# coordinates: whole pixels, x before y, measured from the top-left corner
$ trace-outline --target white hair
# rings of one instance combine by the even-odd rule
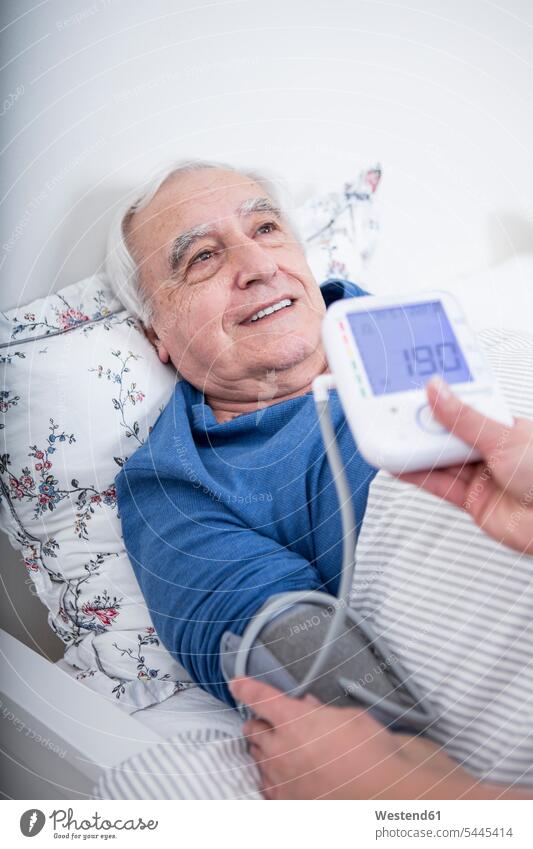
[[[263,186],[270,198],[281,208],[286,208],[290,199],[287,184],[279,178],[267,177],[255,171],[242,170],[223,163],[199,160],[186,160],[167,165],[129,195],[116,212],[109,231],[105,263],[105,273],[116,296],[129,312],[141,319],[145,325],[150,325],[153,314],[153,306],[150,296],[143,285],[137,260],[133,256],[128,245],[127,228],[133,215],[147,206],[165,182],[176,175],[209,169],[231,171],[246,177]],[[301,241],[298,230],[285,211],[284,216],[288,222],[297,240]]]

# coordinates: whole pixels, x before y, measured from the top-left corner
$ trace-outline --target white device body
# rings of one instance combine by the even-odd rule
[[[481,459],[478,452],[442,427],[432,416],[425,389],[426,382],[436,374],[448,382],[457,396],[484,414],[506,425],[512,425],[513,421],[489,364],[457,300],[447,292],[432,291],[400,296],[364,296],[338,300],[329,307],[322,325],[322,336],[329,365],[349,425],[361,454],[371,465],[395,473],[422,470]],[[425,344],[418,344],[418,331]],[[432,334],[438,321],[438,332]]]

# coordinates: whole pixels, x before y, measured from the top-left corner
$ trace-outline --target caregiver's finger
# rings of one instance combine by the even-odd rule
[[[252,719],[254,720],[248,720],[242,727],[242,733],[249,740],[253,738],[256,741],[261,738],[262,734],[264,738],[265,733],[272,733],[273,729],[272,725],[262,720]]]
[[[393,473],[393,476],[397,478],[424,488],[424,482],[427,477],[433,474],[437,475],[444,473],[448,474],[451,478],[461,480],[466,483],[470,483],[478,470],[478,467],[487,468],[481,463],[468,463],[464,463],[447,466],[442,469],[430,469],[414,472],[403,472]]]
[[[477,448],[485,456],[491,453],[501,440],[503,434],[509,431],[509,427],[487,417],[459,399],[442,379],[435,377],[426,385],[427,396],[431,406],[434,417],[451,432],[470,445]]]
[[[273,791],[273,785],[263,783],[259,787],[259,791],[264,798],[268,800],[273,800],[275,796],[271,795]]]
[[[257,744],[248,742],[248,752],[254,761],[258,763],[261,762],[263,756],[261,749]]]
[[[275,725],[289,721],[303,712],[309,711],[309,705],[303,706],[301,702],[287,696],[281,691],[271,686],[258,681],[253,678],[239,678],[231,680],[229,687],[232,694],[236,699],[252,708],[259,718],[264,719]]]
[[[430,472],[422,472],[408,473],[397,475],[398,478],[406,482],[414,484],[428,492],[441,498],[461,508],[464,506],[470,487],[470,476],[467,482],[456,476],[448,470],[434,470]]]
[[[270,765],[271,759],[269,755],[259,746],[253,745],[249,745],[249,753],[261,773],[263,773],[264,769]]]
[[[264,769],[261,769],[261,778],[260,791],[265,798],[269,800],[275,800],[281,798],[279,790],[280,790],[279,784],[274,777],[269,774],[268,770]]]

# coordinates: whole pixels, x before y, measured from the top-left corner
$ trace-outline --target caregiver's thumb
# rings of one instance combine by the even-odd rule
[[[463,402],[453,393],[447,383],[440,378],[435,377],[427,383],[426,391],[433,417],[451,432],[468,444],[478,449],[486,459],[502,441],[502,437],[509,432],[509,427],[489,418]]]

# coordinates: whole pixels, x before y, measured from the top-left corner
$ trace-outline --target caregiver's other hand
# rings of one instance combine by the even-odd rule
[[[390,732],[362,708],[326,707],[311,696],[300,699],[291,698],[272,687],[251,678],[237,678],[230,683],[230,690],[236,699],[250,706],[258,717],[245,722],[243,730],[250,746],[250,753],[258,765],[262,779],[261,791],[267,799],[401,799],[486,798],[475,794],[479,783],[446,754],[438,745],[424,738]]]
[[[458,399],[444,381],[436,378],[427,384],[427,395],[435,418],[450,431],[478,450],[483,457],[483,461],[423,472],[397,474],[400,479],[414,484],[466,510],[477,524],[491,537],[523,553],[533,554],[533,421],[517,417],[513,426],[505,426],[483,415]]]

